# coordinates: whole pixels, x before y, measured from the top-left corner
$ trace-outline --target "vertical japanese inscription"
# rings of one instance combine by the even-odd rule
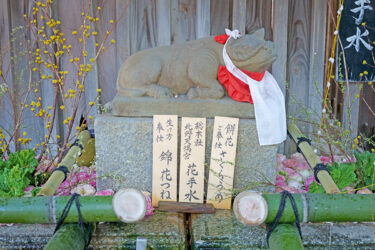
[[[203,203],[204,183],[204,171],[205,149],[206,119],[204,118],[191,118],[183,117],[181,127],[181,141],[180,164],[180,173],[179,196],[179,202],[188,202]]]
[[[233,187],[233,178],[234,172],[236,151],[239,119],[238,118],[220,117],[215,117],[210,165],[210,170],[208,184],[207,199],[207,203],[212,203],[216,208],[227,209],[231,209],[231,190]]]
[[[152,204],[157,207],[159,200],[173,201],[177,201],[177,145],[178,117],[173,115],[155,115],[153,119],[153,168],[152,191]]]

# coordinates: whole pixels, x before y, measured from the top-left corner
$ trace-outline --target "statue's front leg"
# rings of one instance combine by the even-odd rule
[[[221,99],[224,95],[224,91],[221,85],[217,79],[217,72],[219,65],[218,59],[216,58],[216,54],[210,50],[199,51],[199,55],[192,60],[189,66],[188,70],[188,74],[189,78],[193,81],[196,87],[192,88],[188,91],[187,95],[189,99]]]

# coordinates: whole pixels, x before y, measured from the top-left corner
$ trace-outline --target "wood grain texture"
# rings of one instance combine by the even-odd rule
[[[233,0],[233,5],[232,24],[232,29],[238,29],[241,34],[245,34],[246,32],[246,12],[243,10],[246,10],[246,0]]]
[[[13,88],[13,80],[11,63],[10,58],[11,58],[10,51],[10,22],[9,24],[10,16],[10,7],[7,0],[0,0],[0,46],[1,52],[0,61],[0,70],[4,71],[2,73],[6,80],[8,84],[8,88]],[[12,115],[8,112],[11,112],[11,103],[9,98],[5,95],[0,98],[0,102],[1,106],[0,111],[0,127],[4,130],[11,132],[10,129],[13,123]],[[3,131],[4,135],[9,136],[8,133]],[[2,83],[4,79],[0,78],[0,83]],[[10,148],[13,150],[14,148]]]
[[[210,0],[197,0],[196,19],[196,30],[197,36],[196,34],[197,39],[199,38],[206,37],[210,35]]]
[[[225,28],[230,28],[231,18],[232,14],[230,10],[231,6],[231,1],[221,1],[211,0],[210,5],[210,24],[211,22],[210,33],[212,35],[217,35],[224,34],[225,32]]]
[[[297,103],[301,103],[305,105],[309,103],[309,82],[310,60],[310,35],[311,31],[309,22],[311,15],[311,1],[305,1],[291,0],[289,4],[288,42],[288,46],[287,81],[289,86],[289,90],[286,98],[287,100],[287,115],[295,117],[302,117],[300,113],[301,106]],[[285,149],[287,153],[295,152],[295,145],[288,140]],[[299,125],[302,132],[305,133],[309,130],[307,125],[303,123],[297,125]]]
[[[161,46],[170,45],[171,43],[171,9],[170,11],[171,3],[170,5],[171,0],[156,0],[155,5],[156,18],[157,36],[157,46]]]
[[[171,2],[172,13],[171,18],[172,18],[171,33],[171,44],[177,43],[181,43],[192,40],[196,39],[196,29],[195,25],[196,15],[196,0],[175,0]]]
[[[32,11],[32,1],[10,1],[10,14],[11,18],[10,23],[10,32],[21,27],[23,28],[14,33],[13,42],[9,43],[13,50],[12,57],[15,59],[11,61],[12,68],[13,88],[15,98],[14,100],[18,107],[16,113],[17,118],[20,114],[20,106],[23,103],[29,103],[33,100],[38,99],[34,96],[39,96],[32,91],[36,88],[33,87],[27,99],[26,96],[27,90],[29,87],[29,82],[32,86],[36,86],[39,79],[39,76],[37,72],[32,72],[27,58],[29,53],[33,53],[36,48],[35,40],[31,36],[31,32],[26,27],[26,22],[23,15],[26,14],[31,17]],[[19,133],[28,132],[26,137],[32,139],[30,146],[34,146],[38,143],[40,143],[40,139],[44,134],[44,130],[43,121],[35,116],[32,110],[25,108],[20,129]],[[21,148],[25,147],[23,144]]]
[[[80,43],[77,38],[82,38],[82,31],[79,24],[83,23],[83,17],[81,17],[81,12],[84,12],[88,7],[88,1],[76,1],[72,2],[69,0],[62,0],[57,2],[58,6],[54,16],[58,17],[64,25],[61,27],[61,31],[68,36],[66,36],[68,44],[72,46],[71,53],[73,58],[80,58],[80,62],[76,64],[70,63],[71,56],[65,54],[60,61],[60,70],[66,70],[70,73],[65,78],[64,86],[62,87],[63,93],[60,93],[60,100],[63,100],[62,96],[67,93],[68,89],[78,90],[77,79],[78,81],[78,69],[77,65],[89,63],[88,58],[84,58],[81,54],[80,50],[87,50],[87,46],[86,42]],[[61,103],[65,106],[65,110],[58,109],[58,111],[63,118],[63,120],[67,119],[72,113],[75,103],[75,98],[73,99],[68,98]],[[72,135],[74,135],[74,129],[79,123],[79,118],[81,115],[86,113],[86,105],[85,94],[82,94],[81,99],[72,131]],[[64,136],[68,130],[68,125],[63,125]],[[76,30],[78,33],[76,36],[72,35],[72,30]],[[91,58],[92,54],[88,56]],[[62,125],[64,123],[60,121]]]
[[[327,5],[326,0],[316,0],[312,2],[310,28],[311,32],[310,37],[310,58],[309,81],[309,87],[308,91],[310,95],[308,105],[310,109],[315,110],[321,113],[322,107],[322,95],[325,84],[324,85],[325,73],[325,69],[324,67],[325,63],[324,59],[325,53],[325,44],[321,41],[325,41],[326,27]]]
[[[100,55],[97,61],[98,78],[99,86],[102,90],[102,95],[101,103],[104,104],[112,100],[116,93],[116,83],[117,75],[116,70],[118,69],[116,57],[116,46],[110,43],[112,39],[116,40],[116,30],[112,31],[107,38],[107,31],[110,31],[114,24],[110,24],[110,20],[116,20],[116,0],[107,0],[104,5],[101,1],[94,1],[94,11],[100,5],[102,9],[98,14],[100,21],[95,23],[95,30],[99,33],[95,38],[95,42],[101,44],[104,39],[106,39],[104,44],[106,51]]]
[[[260,28],[265,28],[265,40],[272,40],[272,0],[246,0],[246,25],[245,27],[247,35],[255,31]],[[275,1],[275,5],[277,1]],[[279,5],[281,3],[277,3]]]

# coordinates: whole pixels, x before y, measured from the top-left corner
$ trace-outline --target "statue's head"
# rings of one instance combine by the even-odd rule
[[[277,56],[273,42],[264,40],[264,30],[263,28],[254,32],[254,33],[243,36],[241,38],[235,39],[231,38],[228,42],[226,48],[228,54],[231,59],[235,65],[239,68],[247,71],[256,72],[262,72],[268,68],[277,58]]]

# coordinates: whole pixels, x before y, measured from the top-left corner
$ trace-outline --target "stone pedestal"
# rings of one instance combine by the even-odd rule
[[[245,226],[238,221],[231,210],[217,210],[215,214],[210,214],[192,215],[191,220],[191,249],[266,249],[266,231],[262,226],[252,227]],[[304,249],[374,249],[375,243],[374,232],[375,234],[375,223],[328,223],[302,223],[301,227]]]
[[[238,141],[234,178],[234,189],[257,189],[263,191],[273,191],[272,186],[264,187],[259,183],[274,182],[276,173],[276,159],[277,145],[269,146],[259,146],[252,104],[240,103],[228,99],[218,100],[205,100],[193,101],[177,98],[169,101],[146,98],[134,98],[130,99],[116,97],[113,103],[113,113],[123,116],[105,115],[98,115],[95,121],[95,128],[97,163],[97,186],[99,190],[110,188],[117,189],[127,187],[137,188],[151,192],[152,186],[152,114],[178,114],[180,121],[182,116],[195,117],[207,117],[206,160],[206,187],[207,183],[211,149],[214,116],[227,116],[240,118]]]

